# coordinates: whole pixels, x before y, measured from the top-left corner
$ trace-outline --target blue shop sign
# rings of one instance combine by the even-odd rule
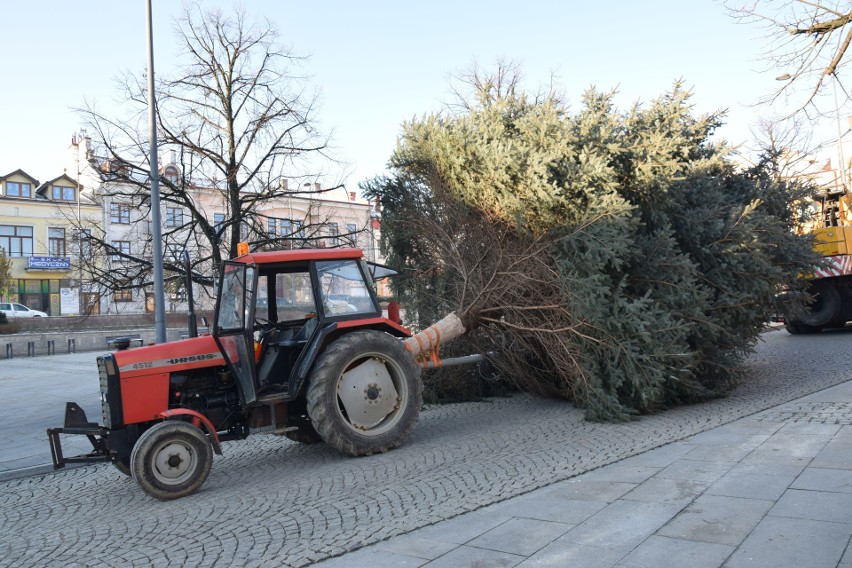
[[[34,269],[71,269],[71,264],[70,257],[55,257],[33,256],[28,258],[27,268]]]

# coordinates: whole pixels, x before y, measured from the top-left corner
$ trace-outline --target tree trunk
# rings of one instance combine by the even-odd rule
[[[434,350],[436,353],[442,344],[450,341],[464,334],[467,330],[459,317],[456,313],[451,313],[427,328],[404,341],[404,344],[414,357],[426,354]]]

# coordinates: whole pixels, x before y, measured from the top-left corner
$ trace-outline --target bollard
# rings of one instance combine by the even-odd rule
[[[67,351],[69,354],[72,353],[76,353],[76,351],[75,338],[68,338],[67,343]]]
[[[50,355],[54,355],[55,353],[55,344],[54,340],[48,340],[47,343],[47,354]]]
[[[27,357],[34,357],[35,355],[35,343],[34,341],[30,341],[28,342],[27,343]]]
[[[6,343],[6,358],[8,359],[12,359],[13,357],[13,344],[11,343]]]

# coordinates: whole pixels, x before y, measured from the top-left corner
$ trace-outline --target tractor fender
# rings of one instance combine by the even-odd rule
[[[221,445],[216,431],[212,424],[206,416],[196,411],[183,408],[185,409],[170,409],[160,413],[159,417],[166,419],[177,416],[190,416],[193,418],[192,422],[197,426],[201,426],[205,432],[209,435],[214,452],[218,455],[222,455]]]

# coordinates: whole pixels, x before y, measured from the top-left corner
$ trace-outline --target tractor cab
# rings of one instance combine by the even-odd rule
[[[314,361],[323,345],[336,337],[342,329],[382,319],[373,284],[374,279],[391,275],[387,268],[364,262],[359,249],[322,249],[251,253],[224,263],[213,331],[213,335],[239,385],[243,405],[250,405],[256,402],[287,401],[296,398]]]

